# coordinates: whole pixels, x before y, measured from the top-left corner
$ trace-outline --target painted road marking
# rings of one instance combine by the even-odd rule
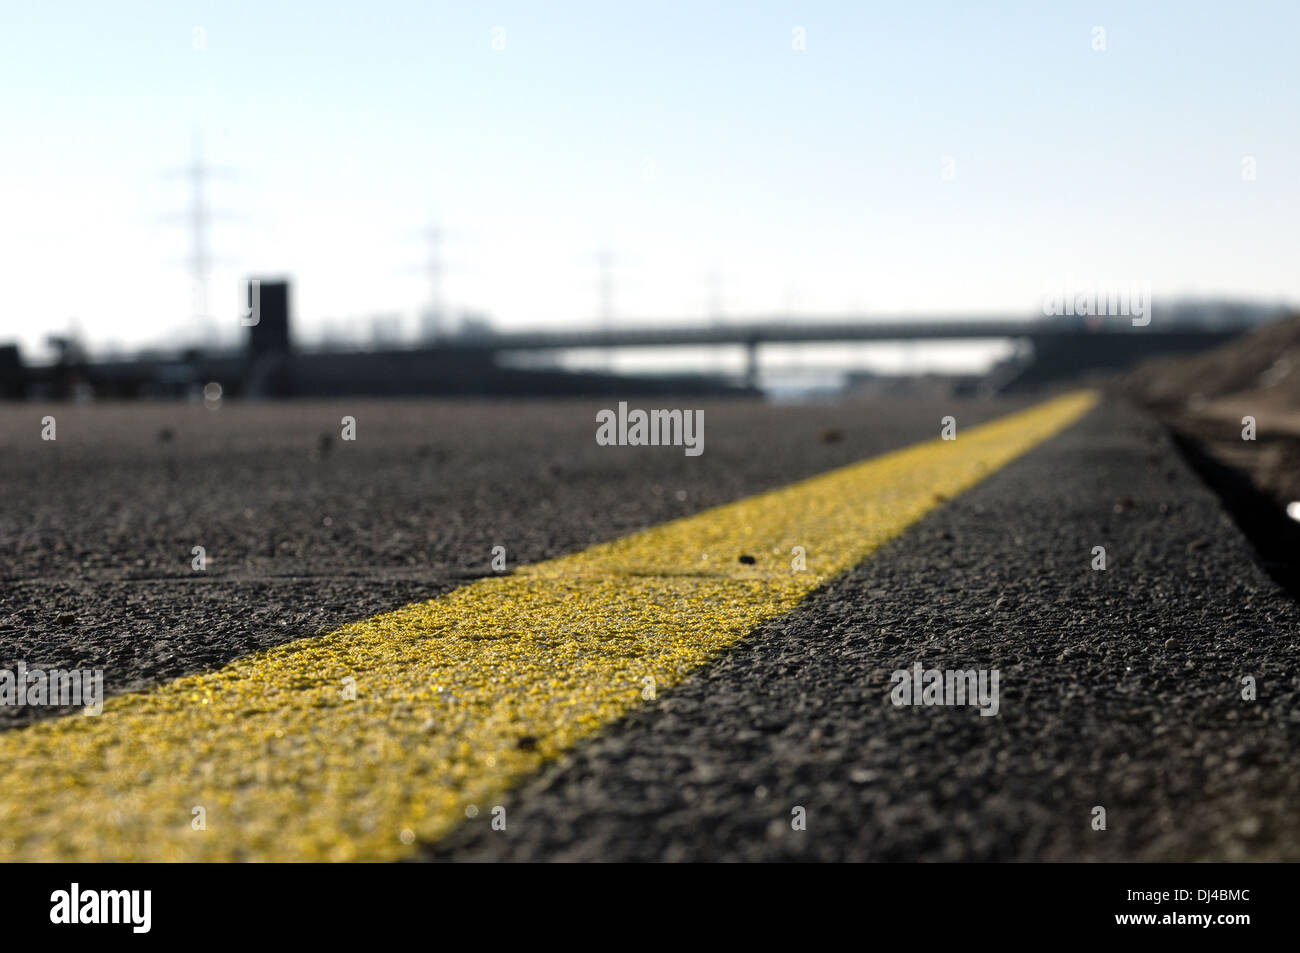
[[[1081,392],[960,433],[956,441],[932,440],[500,577],[482,579],[445,595],[244,658],[213,672],[176,680],[153,691],[109,699],[99,717],[68,717],[0,734],[0,858],[72,860],[396,860],[447,833],[474,805],[483,824],[515,783],[645,699],[670,687],[719,651],[792,608],[811,591],[856,564],[933,508],[1072,423],[1094,405],[1095,395]],[[791,569],[795,546],[806,549],[807,571]],[[207,829],[195,830],[199,807]]]

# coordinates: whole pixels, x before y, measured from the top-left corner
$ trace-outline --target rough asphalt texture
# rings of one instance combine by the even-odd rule
[[[508,796],[508,830],[491,831],[489,810],[425,853],[431,859],[1299,859],[1296,656],[1298,608],[1259,570],[1249,545],[1158,429],[1128,409],[1109,405],[939,509],[853,572]],[[963,427],[1016,409],[1010,404],[899,401],[866,405],[789,407],[705,403],[705,456],[686,459],[678,450],[595,447],[593,403],[328,403],[222,407],[5,407],[0,410],[0,665],[104,667],[112,691],[145,686],[448,589],[487,572],[492,545],[506,545],[511,563],[544,559],[938,434],[939,418],[951,412]],[[999,668],[1001,714],[983,719],[973,708],[893,707],[889,674],[919,660],[928,668]],[[339,440],[340,415],[357,416],[358,442]],[[58,417],[58,441],[39,441],[43,414]],[[0,718],[18,731],[32,711],[8,708]],[[191,571],[191,546],[205,546],[210,568]],[[1258,701],[1242,700],[1242,675],[1257,679]],[[807,831],[790,830],[793,806],[807,809]],[[1091,570],[1094,545],[1106,546],[1108,570]],[[1092,830],[1093,806],[1106,807],[1107,831]]]
[[[696,676],[569,756],[507,799],[507,831],[490,830],[487,811],[426,853],[434,859],[688,860],[1176,860],[1299,859],[1300,703],[1295,667],[1300,610],[1257,568],[1251,548],[1156,427],[1123,408],[1106,406],[937,511],[796,612],[754,635]],[[974,708],[896,707],[889,702],[890,674],[918,661],[928,668],[996,668],[1000,670],[1001,714],[982,718]],[[1092,546],[1105,546],[1109,568],[1092,570]],[[1255,677],[1259,699],[1243,701],[1243,675]],[[807,830],[792,830],[793,807],[806,810]],[[1107,810],[1105,831],[1091,827],[1097,805]]]
[[[757,402],[688,402],[704,409],[704,454],[688,459],[680,448],[598,447],[595,414],[608,401],[466,402],[430,400],[227,404],[219,409],[174,404],[0,405],[0,667],[103,668],[108,693],[143,688],[188,673],[209,670],[245,654],[437,595],[490,572],[493,546],[505,546],[509,566],[546,559],[938,435],[941,416],[952,414],[966,427],[1023,407],[1026,402],[882,401],[864,405],[767,406]],[[0,727],[18,725],[59,711],[0,706]],[[55,416],[57,440],[41,441],[41,418]],[[341,440],[342,416],[356,418],[356,441]],[[207,570],[192,570],[193,546],[205,547]]]

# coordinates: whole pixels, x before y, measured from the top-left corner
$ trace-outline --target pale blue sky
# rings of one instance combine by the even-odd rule
[[[595,321],[597,248],[614,249],[618,320],[684,320],[707,311],[709,272],[720,272],[726,313],[1034,311],[1046,291],[1072,277],[1076,284],[1151,280],[1156,295],[1216,294],[1300,301],[1300,65],[1300,5],[1293,2],[1179,3],[746,3],[702,9],[699,3],[6,3],[0,9],[0,273],[5,289],[0,334],[29,348],[76,317],[92,342],[147,342],[200,333],[189,313],[185,225],[186,185],[165,173],[188,162],[193,132],[201,129],[207,161],[237,173],[212,185],[209,202],[232,217],[213,226],[213,305],[223,337],[235,340],[235,280],[250,272],[293,275],[299,327],[310,336],[324,321],[400,310],[411,325],[427,295],[417,231],[434,218],[447,230],[445,292],[450,305],[485,311],[502,327]],[[1242,181],[1244,156],[1255,157],[1257,179]],[[1105,28],[1106,51],[1092,49],[1096,26]],[[795,27],[806,31],[806,51],[792,49]],[[955,178],[942,177],[944,157],[953,157]],[[504,50],[492,48],[495,28],[504,28]]]

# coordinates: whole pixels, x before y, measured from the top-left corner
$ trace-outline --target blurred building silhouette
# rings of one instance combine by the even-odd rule
[[[289,309],[289,285],[287,281],[272,281],[260,280],[259,284],[257,321],[249,326],[248,351],[251,360],[255,361],[264,357],[290,354],[291,344]],[[252,309],[254,289],[250,286],[247,307]]]
[[[197,396],[207,383],[220,383],[223,395],[256,399],[350,396],[540,396],[685,394],[746,395],[755,391],[715,377],[688,374],[650,377],[502,366],[489,323],[480,315],[467,315],[460,333],[420,347],[400,347],[385,334],[373,349],[341,348],[306,350],[295,347],[292,334],[290,283],[283,280],[260,280],[257,311],[250,310],[245,347],[240,351],[191,349],[172,354],[142,353],[130,358],[90,362],[73,347],[63,347],[54,365],[24,367],[17,345],[0,346],[0,398],[66,399],[79,395],[103,399],[179,399]]]
[[[0,345],[0,399],[13,400],[22,398],[25,394],[25,374],[18,346],[13,344]]]
[[[246,305],[255,321],[248,328],[246,373],[234,392],[250,396],[283,398],[294,395],[290,323],[289,282],[258,280],[256,292],[250,281],[249,300]],[[237,385],[235,381],[218,380],[224,391]],[[256,294],[257,305],[255,312],[253,301]]]
[[[762,345],[824,342],[945,341],[968,339],[1011,339],[1023,342],[1015,357],[982,377],[962,381],[961,389],[983,392],[1028,389],[1065,382],[1090,373],[1122,371],[1150,357],[1209,349],[1284,312],[1281,307],[1244,304],[1197,304],[1162,307],[1160,321],[1139,329],[1126,319],[910,318],[886,321],[850,317],[818,320],[786,317],[763,322],[630,327],[618,330],[495,333],[482,316],[468,316],[458,331],[414,347],[401,347],[382,336],[372,349],[336,346],[309,350],[294,345],[291,318],[291,292],[288,280],[260,280],[258,306],[242,350],[193,349],[173,354],[142,353],[127,359],[88,361],[71,339],[55,338],[59,359],[52,365],[25,366],[15,345],[0,346],[0,397],[7,399],[93,397],[99,399],[194,398],[207,383],[218,383],[227,396],[260,399],[347,396],[398,396],[757,395]],[[517,367],[504,363],[510,354],[706,345],[738,345],[747,355],[744,383],[713,375],[646,376]],[[883,387],[883,382],[850,377],[851,386]]]

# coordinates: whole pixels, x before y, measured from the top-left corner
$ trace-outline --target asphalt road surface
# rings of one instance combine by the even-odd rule
[[[705,453],[689,458],[678,448],[597,447],[595,415],[602,402],[342,402],[203,406],[160,404],[0,406],[0,578],[0,666],[23,660],[61,667],[103,667],[110,692],[142,688],[413,601],[431,598],[490,572],[493,547],[504,546],[509,567],[564,554],[937,435],[942,415],[959,415],[963,428],[1015,410],[1027,402],[896,401],[860,406],[766,406],[750,402],[690,403],[705,410]],[[39,717],[40,709],[0,707],[0,723]],[[357,419],[356,441],[341,440],[343,415]],[[41,419],[55,415],[56,441],[41,440]],[[204,547],[207,570],[193,571],[193,546]]]
[[[1260,570],[1250,545],[1156,427],[1126,407],[1106,403],[931,512],[852,570],[505,793],[506,830],[493,829],[487,808],[442,838],[412,848],[426,859],[858,859],[862,860],[1295,859],[1300,855],[1297,764],[1296,605]],[[690,459],[674,448],[597,448],[592,403],[352,403],[227,406],[8,406],[0,410],[0,576],[0,666],[102,667],[110,693],[134,692],[413,602],[435,598],[489,573],[493,546],[505,546],[511,567],[547,560],[938,435],[940,417],[953,414],[962,430],[1026,405],[935,400],[796,407],[705,403],[705,454]],[[999,715],[986,718],[970,707],[897,707],[889,703],[892,671],[923,667],[999,670]],[[50,710],[0,707],[6,732],[23,732]],[[40,418],[55,414],[59,439],[42,442]],[[357,441],[340,440],[340,416],[357,418]],[[192,570],[192,546],[205,547],[207,569]],[[1106,547],[1107,570],[1093,570],[1094,546]],[[1243,675],[1254,679],[1257,698],[1243,699]]]

